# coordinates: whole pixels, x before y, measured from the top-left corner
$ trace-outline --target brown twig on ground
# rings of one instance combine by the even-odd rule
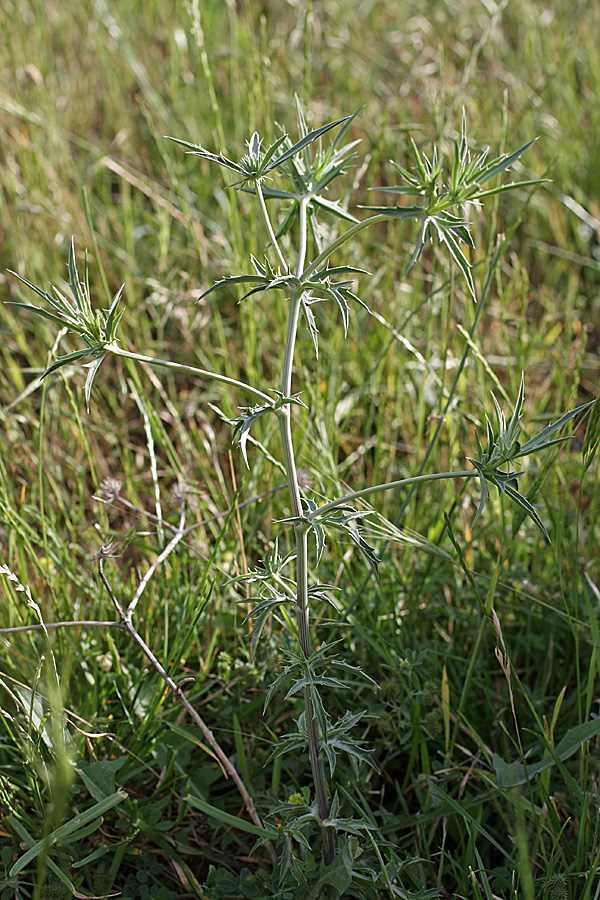
[[[184,695],[182,690],[168,674],[160,662],[135,628],[132,622],[132,614],[142,593],[150,578],[160,563],[165,560],[185,534],[184,524],[184,511],[182,507],[180,527],[171,541],[151,566],[141,582],[129,606],[125,610],[116,596],[104,572],[103,559],[110,555],[111,546],[103,546],[98,556],[98,567],[100,578],[119,616],[121,625],[142,651],[152,666],[164,681],[176,700],[181,703],[201,732],[225,775],[232,778],[241,796],[249,816],[253,823],[259,827],[265,828],[258,814],[253,800],[235,767],[216,739],[210,728]],[[268,841],[265,845],[272,862],[276,862],[276,855],[272,844]]]

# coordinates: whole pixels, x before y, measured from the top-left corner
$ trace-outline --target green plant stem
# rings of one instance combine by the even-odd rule
[[[427,482],[448,479],[473,477],[478,474],[476,469],[415,476],[395,481],[372,486],[346,495],[330,502],[312,512],[307,514],[306,518],[311,519],[319,518],[335,508],[371,494],[421,482]]]
[[[113,342],[103,348],[114,355],[159,367],[169,368],[176,371],[192,374],[204,379],[224,383],[237,388],[257,398],[263,403],[273,405],[273,399],[258,389],[230,377],[196,367],[166,360],[149,357],[138,353],[128,351],[123,349]]]
[[[297,558],[296,562],[297,576],[297,604],[298,640],[304,656],[308,659],[312,652],[308,599],[308,530],[301,525],[296,527],[296,540]],[[314,780],[319,818],[323,821],[329,817],[329,801],[317,723],[313,701],[309,688],[305,688],[304,695],[309,755]],[[334,849],[333,834],[329,829],[325,829],[323,834],[324,842],[324,857],[327,865],[331,864],[335,853]]]
[[[299,215],[300,239],[297,266],[296,269],[296,277],[300,279],[305,261],[307,245],[307,207],[308,201],[304,198],[299,205]]]
[[[307,525],[301,521],[294,525],[296,540],[296,611],[298,627],[298,640],[303,654],[307,660],[313,651],[310,635],[310,615],[308,597],[308,554]],[[310,692],[307,687],[304,691],[305,711],[310,762],[314,781],[319,817],[323,821],[329,817],[329,804],[326,779],[315,712]],[[287,404],[278,410],[285,468],[288,482],[292,516],[298,518],[304,516],[296,465],[291,428],[291,407]],[[295,290],[290,297],[287,334],[282,369],[281,392],[284,397],[291,396],[294,353],[301,305],[301,292]],[[301,201],[299,213],[300,236],[296,274],[300,277],[306,254],[307,240],[307,201]],[[261,210],[271,242],[283,270],[288,272],[288,267],[279,247],[269,217],[260,183],[256,182],[256,190]],[[329,828],[323,831],[325,864],[330,865],[333,861],[335,853],[333,834]]]
[[[261,210],[268,232],[271,243],[278,259],[278,261],[282,268],[283,272],[288,272],[288,267],[285,258],[282,253],[277,241],[268,213],[260,181],[258,179],[255,184],[256,194],[259,200]]]
[[[378,214],[356,224],[349,229],[325,248],[313,261],[299,277],[303,283],[314,273],[323,262],[326,262],[333,252],[365,228],[369,227],[375,224],[389,220],[390,217],[383,214]]]
[[[296,541],[296,611],[298,627],[298,639],[303,655],[308,659],[313,651],[310,635],[310,617],[308,597],[308,554],[307,525],[297,521],[294,526]],[[310,761],[315,787],[319,817],[323,821],[329,817],[329,805],[326,780],[317,724],[312,698],[308,688],[304,690],[305,711]],[[299,519],[304,515],[297,473],[291,429],[291,407],[287,404],[278,410],[285,468],[287,474],[292,516]],[[301,294],[295,291],[291,296],[283,364],[281,391],[284,396],[290,396],[294,352],[301,302]],[[328,829],[324,829],[324,860],[327,865],[331,864],[335,855],[333,833]],[[306,209],[304,209],[298,265],[300,269],[306,244]]]

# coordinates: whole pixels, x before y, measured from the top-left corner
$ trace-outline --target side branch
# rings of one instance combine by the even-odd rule
[[[319,518],[335,508],[348,504],[355,500],[372,494],[389,490],[403,486],[416,484],[422,482],[428,482],[447,479],[475,477],[478,473],[476,469],[416,476],[387,483],[372,486],[343,496],[324,505],[311,512],[306,513],[305,517],[311,520]]]
[[[365,228],[378,223],[386,221],[391,217],[383,214],[378,214],[358,223],[350,228],[325,248],[312,262],[304,271],[300,277],[302,282],[306,282],[322,263],[326,262],[333,252]]]
[[[240,381],[212,371],[167,360],[147,356],[125,350],[113,341],[105,345],[103,349],[114,355],[159,367],[166,368],[195,375],[203,379],[223,383],[241,390],[255,397],[268,405],[274,405],[273,399],[260,390]]]

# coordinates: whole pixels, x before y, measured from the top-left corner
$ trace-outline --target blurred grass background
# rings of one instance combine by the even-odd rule
[[[494,391],[506,410],[525,372],[526,428],[597,396],[600,301],[600,10],[594,2],[426,2],[202,2],[199,8],[148,1],[142,6],[104,0],[68,4],[0,0],[0,293],[5,301],[24,298],[9,268],[39,285],[64,281],[69,241],[89,250],[92,291],[100,302],[126,282],[121,341],[145,354],[174,358],[264,385],[276,382],[287,310],[280,305],[220,293],[194,306],[195,297],[218,277],[246,270],[248,252],[261,253],[265,239],[248,197],[226,192],[220,175],[164,139],[168,134],[241,155],[253,130],[272,139],[276,122],[294,134],[296,93],[314,127],[360,108],[351,136],[361,139],[359,164],[345,179],[352,206],[381,201],[366,189],[393,180],[389,159],[410,164],[409,139],[449,151],[464,107],[474,149],[512,150],[538,135],[522,170],[552,180],[535,190],[501,197],[474,220],[476,281],[481,288],[496,232],[507,234],[507,247],[429,469],[463,468]],[[358,777],[349,766],[339,780],[402,856],[419,860],[410,867],[406,886],[446,896],[510,896],[513,867],[521,896],[596,897],[598,752],[593,741],[528,791],[500,789],[490,753],[514,760],[520,754],[507,685],[476,597],[444,529],[442,510],[449,511],[481,598],[494,601],[519,685],[516,715],[525,747],[538,747],[530,705],[562,736],[598,711],[598,471],[594,463],[582,479],[580,428],[547,468],[526,475],[544,483],[536,500],[553,544],[495,500],[473,534],[475,485],[457,496],[446,482],[413,495],[399,532],[391,528],[403,497],[382,494],[375,505],[384,518],[369,539],[395,534],[377,585],[349,547],[333,540],[318,579],[338,584],[338,611],[322,610],[322,636],[343,638],[348,655],[382,684],[380,693],[357,687],[357,703],[374,711],[367,736],[381,771]],[[52,332],[3,303],[0,309],[0,561],[31,588],[46,621],[113,618],[112,606],[98,584],[93,557],[110,537],[122,545],[110,573],[119,595],[129,598],[164,539],[160,527],[130,505],[177,522],[173,486],[190,485],[192,514],[198,522],[245,500],[282,484],[282,473],[256,448],[250,474],[230,447],[230,432],[208,404],[235,416],[236,398],[195,380],[105,363],[85,414],[81,368],[63,371],[40,386],[37,381],[56,349]],[[119,631],[83,628],[53,631],[52,642],[69,724],[62,756],[42,723],[52,704],[40,658],[49,652],[39,631],[12,635],[0,644],[2,722],[0,832],[7,872],[25,847],[15,819],[37,839],[91,803],[89,785],[64,758],[100,765],[109,787],[124,786],[130,795],[91,836],[56,850],[54,863],[89,892],[122,890],[127,897],[197,895],[209,862],[240,869],[252,843],[192,810],[182,799],[189,789],[236,813],[239,801],[208,757],[182,735],[178,713],[138,652]],[[345,259],[374,273],[358,287],[377,317],[355,310],[347,342],[334,315],[320,314],[321,354],[316,363],[307,337],[300,342],[297,381],[312,414],[298,417],[300,457],[317,490],[333,497],[343,482],[353,488],[414,474],[423,459],[477,312],[458,281],[431,252],[405,283],[413,226],[386,225],[362,235]],[[238,595],[224,581],[258,564],[286,511],[286,494],[280,492],[200,529],[151,581],[139,610],[139,630],[168,669],[197,679],[188,693],[250,781],[259,803],[288,796],[309,777],[302,761],[265,768],[270,733],[287,729],[293,710],[282,702],[262,719],[265,678],[278,668],[279,625],[252,660]],[[36,863],[4,887],[15,896],[43,896],[60,878]],[[20,594],[5,580],[0,592],[0,626],[13,627],[37,621]],[[106,479],[118,480],[128,505],[94,500]],[[445,677],[455,726],[450,734],[439,703]],[[278,440],[261,424],[255,434],[277,456]],[[38,683],[45,700],[36,721],[32,711]],[[462,815],[430,787],[433,782],[466,813]]]

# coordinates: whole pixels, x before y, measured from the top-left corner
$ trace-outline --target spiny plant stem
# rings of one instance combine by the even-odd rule
[[[310,616],[308,598],[308,541],[307,528],[304,523],[297,522],[294,527],[296,539],[296,611],[299,643],[304,656],[307,660],[312,654],[312,644],[310,634]],[[305,687],[304,696],[309,756],[320,820],[329,818],[329,801],[316,717],[310,690]],[[287,403],[278,411],[285,469],[289,488],[292,517],[304,516],[296,465],[291,426],[291,407]],[[289,302],[288,326],[282,368],[281,392],[284,397],[291,397],[294,354],[301,304],[301,292],[293,290]],[[300,204],[300,234],[296,276],[300,277],[306,255],[307,241],[307,202],[303,200]],[[272,244],[283,270],[287,271],[288,267],[279,247],[269,217],[261,187],[257,181],[256,190],[261,210]],[[331,829],[324,829],[324,859],[327,866],[332,863],[335,855],[334,838]]]
[[[297,604],[298,640],[305,658],[309,658],[312,652],[312,643],[310,635],[310,624],[308,600],[308,532],[305,525],[299,523],[295,525],[296,536]],[[315,711],[310,690],[307,686],[304,690],[305,714],[308,742],[309,756],[314,782],[319,816],[322,821],[328,818],[330,811],[326,780]],[[334,836],[332,830],[325,827],[323,831],[324,849],[324,859],[327,866],[332,863],[335,855]]]
[[[128,351],[123,349],[113,342],[105,345],[104,349],[114,355],[159,367],[167,368],[195,375],[203,379],[224,383],[237,388],[253,396],[262,402],[272,405],[274,400],[260,390],[240,381],[218,373],[192,366],[172,361],[149,357],[138,353]]]
[[[312,644],[310,636],[310,621],[308,597],[308,531],[305,525],[301,528],[296,525],[296,547],[298,637],[301,648],[306,658],[312,654]],[[316,716],[310,690],[306,688],[304,693],[309,753],[309,757],[315,785],[315,790],[320,819],[324,820],[328,818],[330,808]],[[300,202],[299,213],[300,236],[296,276],[300,278],[305,261],[307,245],[307,200]],[[323,829],[324,858],[327,865],[332,864],[335,854],[334,835],[330,829]],[[300,297],[294,298],[296,303],[295,322],[296,329],[300,307]],[[291,422],[291,408],[287,406],[288,422]]]

